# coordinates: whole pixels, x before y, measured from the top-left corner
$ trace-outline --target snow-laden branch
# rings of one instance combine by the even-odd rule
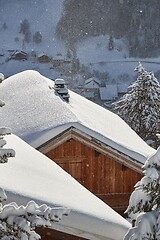
[[[160,93],[160,85],[158,81],[152,72],[146,71],[140,63],[135,70],[139,73],[138,74],[137,78],[128,88],[128,93],[121,98],[117,101],[112,104],[114,109],[119,116],[123,118],[123,120],[127,122],[130,127],[147,143],[153,147],[157,149],[159,145],[160,141],[157,141],[156,134],[160,132]]]
[[[53,221],[54,222],[58,222],[63,218],[61,217],[66,216],[69,214],[70,210],[66,208],[60,207],[51,208],[46,205],[47,204],[40,205],[40,206],[33,201],[31,201],[25,206],[18,206],[15,202],[8,204],[7,204],[1,208],[0,219],[0,237],[11,237],[8,239],[22,239],[20,240],[29,239],[39,239],[40,237],[39,235],[35,233],[34,229],[38,226],[47,227],[51,227]],[[15,238],[12,237],[14,236]]]
[[[135,185],[135,189],[131,195],[128,207],[126,211],[130,217],[135,219],[135,227],[131,228],[125,236],[124,240],[141,240],[145,239],[152,240],[156,240],[160,239],[160,146],[156,152],[156,153],[149,157],[143,166],[144,170],[144,177]]]
[[[4,163],[8,162],[8,158],[11,157],[15,157],[15,151],[12,149],[6,149],[0,148],[0,163]]]

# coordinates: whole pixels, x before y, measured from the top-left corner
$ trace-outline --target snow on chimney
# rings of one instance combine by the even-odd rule
[[[62,99],[63,99],[67,102],[69,102],[69,95],[67,87],[66,88],[64,79],[57,78],[54,83],[54,89],[57,93],[58,95],[62,97]]]

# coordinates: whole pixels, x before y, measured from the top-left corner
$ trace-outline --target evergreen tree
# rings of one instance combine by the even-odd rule
[[[7,24],[5,22],[2,27],[5,31],[7,28]]]
[[[24,42],[29,43],[31,40],[31,32],[29,31],[25,33],[27,34],[24,35]]]
[[[69,49],[67,51],[66,57],[69,59],[71,59],[72,55]]]
[[[143,138],[146,142],[156,148],[159,146],[159,142],[157,142],[156,135],[160,130],[160,85],[156,78],[152,72],[147,72],[140,63],[135,70],[138,72],[138,76],[136,80],[133,84],[129,86],[129,92],[126,94],[118,101],[113,104],[114,109],[117,111],[118,115],[122,117],[130,126],[134,130],[136,131],[139,136]]]
[[[26,206],[19,206],[14,202],[4,205],[3,203],[7,198],[4,190],[0,188],[0,239],[5,240],[37,240],[41,238],[35,231],[35,226],[50,227],[53,222],[57,222],[61,219],[63,215],[67,215],[69,212],[69,210],[62,207],[62,208],[56,207],[58,208],[51,208],[44,204],[40,206],[33,201],[28,202]],[[12,149],[5,149],[4,147],[6,143],[5,136],[6,135],[11,133],[10,129],[4,128],[0,128],[0,163],[7,163],[9,157],[14,157],[16,152]],[[2,82],[4,78],[4,75],[0,73],[0,82]],[[4,107],[4,102],[0,100],[0,107]]]
[[[126,212],[132,219],[136,223],[129,230],[123,240],[156,240],[160,239],[160,146],[154,155],[148,158],[143,167],[144,169],[144,177],[136,184],[135,189],[131,195],[128,208],[127,208]]]
[[[33,41],[38,44],[41,43],[42,39],[42,35],[41,32],[37,31],[33,36]]]
[[[113,50],[114,48],[114,43],[112,34],[109,38],[108,46],[108,50]]]
[[[29,32],[30,27],[29,23],[27,19],[24,19],[20,24],[20,29],[19,33],[21,33],[25,35],[28,31]]]

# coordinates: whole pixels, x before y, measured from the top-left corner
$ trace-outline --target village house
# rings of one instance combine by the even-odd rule
[[[118,92],[117,85],[115,84],[107,84],[106,87],[100,87],[99,91],[100,93],[100,99],[103,101],[112,101],[116,100],[118,96]]]
[[[15,51],[13,54],[12,52],[11,59],[17,60],[21,60],[19,61],[23,60],[27,60],[28,56],[28,54],[26,52],[22,51]]]
[[[141,167],[147,159],[155,150],[147,145],[120,117],[100,106],[69,90],[69,97],[68,102],[64,101],[54,90],[54,82],[44,77],[35,71],[25,71],[6,79],[1,85],[1,98],[7,103],[1,112],[0,125],[4,124],[11,128],[13,132],[32,146],[55,162],[90,191],[122,215],[127,206],[130,195],[134,188],[135,183],[142,177],[142,171]]]
[[[51,58],[51,62],[53,66],[54,67],[58,67],[64,64],[69,64],[71,61],[67,59],[66,59],[61,55],[57,55]]]
[[[98,79],[92,77],[90,78],[86,80],[85,79],[84,87],[83,96],[90,100],[94,101],[98,96],[99,98],[99,94],[100,82]]]
[[[86,80],[85,81],[85,85],[84,85],[86,89],[98,89],[99,88],[101,83],[100,82],[98,79],[92,77]]]
[[[17,136],[12,134],[5,137],[7,143],[6,148],[13,148],[17,155],[12,159],[10,158],[7,164],[1,164],[0,171],[0,177],[1,187],[6,190],[8,196],[7,203],[15,201],[19,206],[22,205],[26,206],[27,202],[32,200],[40,205],[47,204],[48,207],[55,208],[55,212],[56,216],[54,221],[49,228],[44,227],[42,228],[37,228],[36,230],[41,236],[43,240],[59,240],[63,239],[68,240],[100,239],[105,240],[122,240],[130,225],[129,223],[112,209],[86,189],[67,173],[51,160],[27,144]]]
[[[42,53],[38,55],[38,61],[41,63],[46,63],[50,62],[50,57],[46,54]]]
[[[129,84],[124,84],[126,83],[120,84],[121,83],[117,84],[117,86],[118,96],[121,97],[128,92],[128,88]]]
[[[118,93],[117,84],[106,84],[106,86],[104,87],[100,87],[99,89],[100,99],[104,107],[108,108],[106,109],[110,109],[112,108],[111,105],[116,99],[117,101]]]

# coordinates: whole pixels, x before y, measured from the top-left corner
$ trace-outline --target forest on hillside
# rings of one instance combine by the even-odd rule
[[[154,0],[150,1],[146,0],[116,0],[112,1],[108,0],[77,0],[64,0],[63,13],[60,20],[57,25],[56,32],[58,38],[66,42],[66,43],[70,48],[74,47],[75,43],[89,36],[97,36],[102,35],[109,34],[111,38],[124,38],[127,45],[131,58],[132,56],[143,57],[153,57],[159,54],[160,46],[160,23],[159,19],[160,15],[160,0]]]

